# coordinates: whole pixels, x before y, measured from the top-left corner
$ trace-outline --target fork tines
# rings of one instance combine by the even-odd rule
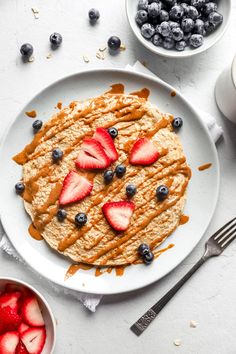
[[[211,238],[212,239],[222,248],[224,248],[230,244],[236,237],[236,217],[235,217],[227,223],[214,234]]]

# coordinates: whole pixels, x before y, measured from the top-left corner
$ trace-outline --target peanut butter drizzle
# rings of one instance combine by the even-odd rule
[[[35,239],[36,240],[43,240],[43,238],[39,232],[35,227],[33,223],[32,222],[29,226],[28,231],[31,237]]]
[[[134,95],[144,99],[147,100],[150,94],[150,90],[146,88],[144,88],[141,90],[130,93],[130,95]]]
[[[171,97],[175,97],[176,96],[176,92],[174,91],[171,92]]]
[[[37,112],[34,110],[26,112],[25,113],[26,115],[31,118],[35,118],[37,116]]]
[[[206,164],[199,166],[198,169],[199,171],[203,171],[210,168],[212,165],[212,163],[206,163]]]
[[[120,83],[112,85],[111,84],[111,89],[105,93],[112,94],[124,94],[124,85]]]
[[[125,266],[119,266],[115,267],[116,276],[123,276],[125,270]]]
[[[185,215],[181,215],[179,222],[179,226],[180,225],[186,224],[189,220],[189,216]]]
[[[57,104],[57,107],[60,111],[62,108],[62,101],[59,101]]]
[[[74,264],[70,265],[67,271],[64,279],[65,281],[72,276],[80,269],[87,270],[89,270],[94,267],[89,265],[88,265],[81,263],[79,264]]]
[[[95,277],[101,276],[102,275],[106,273],[110,273],[109,274],[112,272],[113,268],[114,267],[108,267],[104,269],[102,268],[97,267],[96,269],[95,267]]]

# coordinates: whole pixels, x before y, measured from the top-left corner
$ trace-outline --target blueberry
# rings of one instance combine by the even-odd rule
[[[168,21],[170,27],[172,31],[173,29],[174,28],[180,27],[180,24],[177,22],[172,21]]]
[[[126,186],[126,194],[128,197],[132,197],[136,194],[137,190],[135,185],[131,184],[130,184]]]
[[[170,37],[166,37],[163,42],[163,47],[166,49],[173,49],[175,45],[175,41],[171,38]]]
[[[182,18],[184,14],[184,10],[182,6],[180,5],[176,5],[172,7],[169,13],[170,19],[173,20],[177,21],[181,19],[182,19]]]
[[[126,172],[126,167],[123,165],[117,165],[115,169],[115,173],[118,178],[119,178],[123,177]]]
[[[104,173],[104,182],[107,184],[111,183],[113,179],[114,175],[114,172],[111,170],[106,170]]]
[[[109,38],[108,41],[108,47],[113,50],[118,50],[120,47],[121,46],[121,42],[120,38],[116,36],[113,36]]]
[[[114,127],[110,127],[108,130],[108,132],[113,139],[117,137],[118,135],[118,130]]]
[[[194,21],[190,18],[186,18],[182,20],[181,25],[182,30],[186,33],[191,32],[193,30],[194,26]]]
[[[154,259],[154,255],[153,252],[150,251],[144,255],[143,258],[144,263],[149,264],[151,264]]]
[[[34,132],[38,132],[42,127],[43,123],[41,120],[35,120],[32,125],[32,126],[34,130]]]
[[[160,14],[161,8],[161,4],[156,2],[154,2],[149,5],[148,6],[148,13],[149,17],[155,18]]]
[[[148,18],[148,13],[144,10],[139,10],[136,15],[135,19],[137,24],[140,26],[146,22],[147,22]]]
[[[15,184],[15,190],[17,194],[19,194],[23,193],[24,189],[25,191],[25,186],[23,182],[19,182]]]
[[[184,51],[184,50],[187,45],[186,41],[185,40],[181,40],[181,41],[176,42],[175,46],[176,50],[180,51]]]
[[[88,13],[88,14],[90,21],[95,22],[100,18],[100,14],[98,10],[94,8],[91,8]]]
[[[143,256],[150,251],[150,247],[146,244],[142,243],[138,248],[138,253],[142,256]]]
[[[198,19],[195,21],[194,30],[193,30],[195,34],[198,34],[205,35],[206,32],[204,26],[204,22],[200,19]]]
[[[183,119],[181,117],[177,117],[173,119],[172,124],[172,125],[174,129],[178,129],[182,127],[183,123]]]
[[[58,47],[60,46],[62,42],[62,38],[61,34],[60,34],[56,32],[55,32],[49,36],[51,37],[49,38],[52,46],[54,47]]]
[[[162,201],[167,198],[168,194],[169,194],[169,190],[167,186],[164,185],[160,185],[156,190],[156,196],[159,201]]]
[[[194,20],[198,18],[199,14],[197,9],[193,6],[189,6],[188,9],[187,16],[192,19]]]
[[[197,9],[201,9],[205,4],[206,2],[206,0],[191,0],[191,5],[197,8]]]
[[[200,47],[203,43],[204,40],[202,35],[198,34],[194,34],[190,37],[189,42],[189,43],[192,47],[196,48]]]
[[[169,13],[165,10],[161,10],[159,16],[160,22],[167,21],[169,20]]]
[[[77,215],[76,213],[75,219],[75,223],[77,226],[81,226],[85,225],[87,221],[87,217],[85,213],[78,213]]]
[[[63,209],[58,209],[57,213],[57,217],[58,221],[63,222],[61,221],[65,221],[64,220],[67,216],[67,212]]]
[[[158,33],[154,35],[151,39],[152,43],[156,46],[161,46],[163,42],[163,40],[160,34],[159,35]]]
[[[162,35],[164,37],[168,37],[171,33],[171,28],[169,22],[165,21],[163,22],[158,26],[157,27],[156,29],[158,33]]]
[[[215,11],[216,12],[211,12],[208,17],[208,21],[214,25],[217,26],[223,22],[223,16],[219,13]]]
[[[175,28],[173,28],[172,33],[172,37],[175,41],[179,41],[183,39],[184,34],[181,28],[177,27]]]
[[[208,2],[210,3],[206,3],[203,8],[202,11],[204,15],[208,15],[212,12],[215,12],[217,9],[217,4],[213,2]]]
[[[204,29],[205,27],[206,34],[209,34],[213,32],[216,28],[216,26],[212,23],[208,21],[207,20],[204,24]]]
[[[139,0],[138,5],[138,10],[147,10],[148,6],[148,0]]]
[[[141,33],[144,38],[149,39],[154,35],[155,31],[154,26],[149,23],[146,23],[142,25],[141,29]]]
[[[20,51],[23,57],[29,58],[33,53],[33,46],[31,44],[27,43],[26,43],[22,45],[20,49]]]
[[[186,3],[181,3],[181,5],[184,11],[184,14],[187,14],[189,5]]]
[[[59,148],[57,148],[53,150],[52,153],[52,157],[54,161],[57,161],[61,159],[63,155],[63,151]]]

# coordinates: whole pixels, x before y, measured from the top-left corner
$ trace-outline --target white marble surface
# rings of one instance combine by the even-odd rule
[[[220,72],[231,61],[235,51],[236,19],[236,4],[233,0],[233,14],[230,27],[221,41],[207,52],[190,59],[170,60],[155,56],[142,47],[134,38],[126,19],[124,0],[49,0],[1,0],[0,5],[0,48],[0,128],[2,133],[25,103],[42,88],[60,77],[84,69],[94,67],[122,67],[137,60],[145,61],[150,69],[177,88],[198,107],[213,114],[224,129],[224,139],[218,145],[218,149],[221,167],[221,184],[219,201],[214,217],[206,234],[191,255],[172,273],[157,283],[133,294],[111,297],[105,297],[95,314],[90,313],[77,301],[45,291],[43,282],[39,283],[38,279],[22,265],[16,263],[2,253],[0,261],[0,274],[18,277],[33,284],[46,296],[53,309],[58,322],[58,338],[55,354],[103,353],[132,354],[151,353],[170,354],[174,353],[189,354],[236,354],[235,332],[236,328],[235,304],[236,292],[236,242],[221,257],[209,261],[188,283],[177,295],[142,336],[138,338],[129,330],[129,326],[179,279],[202,254],[204,242],[207,236],[235,214],[236,190],[235,186],[236,164],[236,126],[226,120],[217,109],[214,99],[214,84]],[[116,56],[107,55],[104,61],[98,60],[95,56],[97,49],[106,43],[107,38],[113,34],[119,35],[128,49]],[[19,48],[23,42],[31,42],[35,49],[35,62],[26,64],[22,63],[19,54]],[[48,38],[53,31],[59,31],[63,36],[63,46],[53,54],[52,59],[46,59],[46,55],[50,52]],[[93,6],[99,8],[101,16],[98,26],[90,27],[87,20],[87,10]],[[38,7],[40,11],[39,20],[35,20],[30,7]],[[193,319],[199,323],[196,329],[190,328],[189,323]],[[182,343],[180,347],[175,347],[172,342],[176,339],[180,339]],[[91,60],[89,64],[84,63],[82,55],[87,55]]]

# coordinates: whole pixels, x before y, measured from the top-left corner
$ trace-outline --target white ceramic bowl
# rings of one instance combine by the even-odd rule
[[[55,346],[56,338],[56,323],[52,312],[49,305],[46,300],[35,288],[21,280],[20,280],[13,278],[1,277],[0,280],[0,292],[3,290],[6,284],[12,284],[22,287],[20,286],[25,287],[31,290],[35,295],[36,296],[41,308],[42,308],[42,313],[45,323],[47,335],[45,344],[43,350],[41,354],[52,354],[54,350]]]
[[[224,18],[223,23],[219,26],[215,32],[204,38],[204,43],[201,47],[194,49],[190,49],[188,46],[184,51],[180,52],[174,49],[169,50],[162,47],[157,47],[153,45],[151,41],[149,41],[142,36],[139,28],[135,21],[135,17],[137,10],[138,0],[126,0],[126,9],[128,20],[133,31],[138,40],[147,48],[153,52],[162,56],[173,58],[180,58],[189,57],[199,53],[203,52],[211,47],[218,42],[225,32],[228,26],[230,19],[232,3],[231,0],[218,0],[218,11],[222,14]]]

